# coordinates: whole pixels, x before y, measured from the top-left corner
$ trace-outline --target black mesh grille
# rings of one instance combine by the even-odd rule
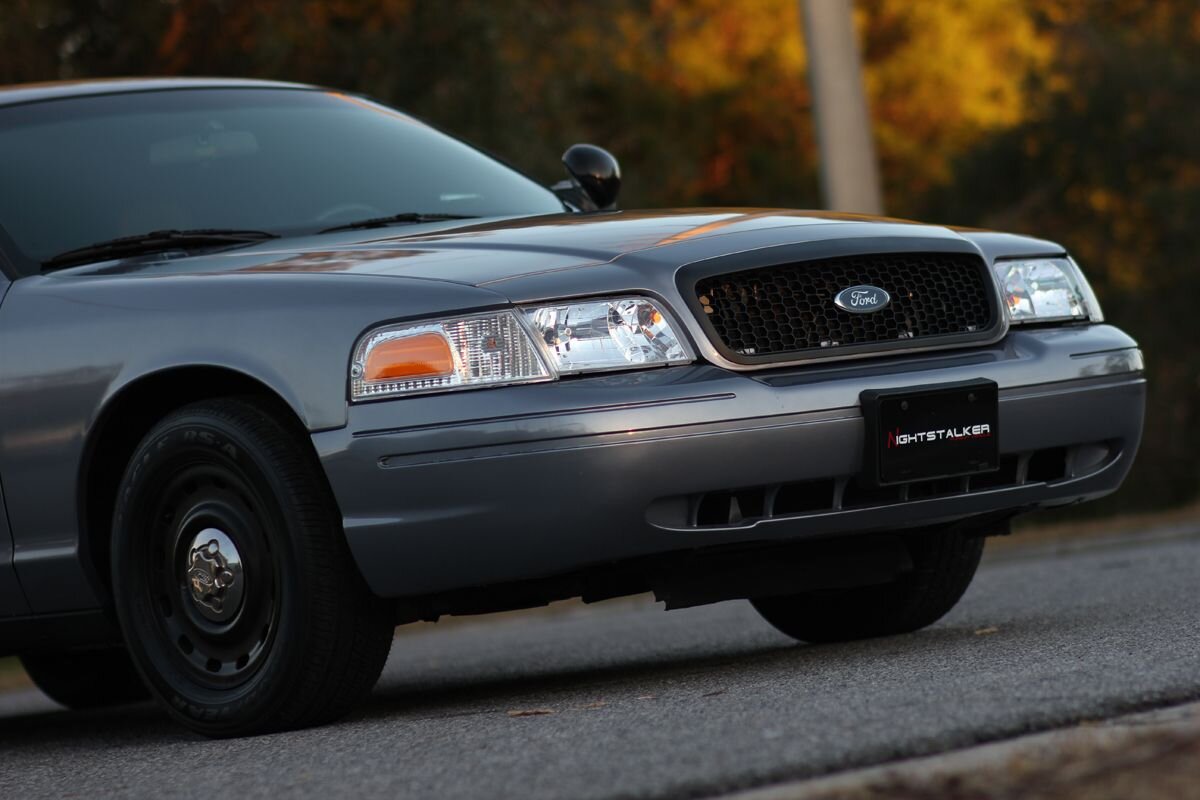
[[[696,285],[696,294],[706,318],[725,347],[742,357],[767,357],[852,346],[888,345],[947,336],[984,335],[994,324],[986,266],[976,255],[951,253],[904,253],[840,257],[756,269],[703,278]],[[834,298],[842,289],[863,284],[882,288],[891,295],[891,303],[880,311],[864,314],[847,313],[834,305]]]

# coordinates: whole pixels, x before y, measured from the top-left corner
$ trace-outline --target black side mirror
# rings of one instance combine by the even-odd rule
[[[585,212],[615,210],[621,181],[619,164],[613,155],[600,147],[588,144],[576,144],[567,149],[562,158],[563,164],[571,178],[570,188],[576,189],[572,196],[559,190],[560,197]],[[560,190],[561,184],[554,188]]]

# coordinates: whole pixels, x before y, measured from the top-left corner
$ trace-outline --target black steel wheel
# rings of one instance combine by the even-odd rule
[[[904,538],[914,567],[892,582],[869,586],[809,591],[792,595],[757,598],[752,600],[755,609],[770,623],[782,632],[798,640],[815,643],[853,640],[912,632],[935,622],[951,610],[966,591],[975,573],[983,551],[985,539],[952,528],[906,534]]]
[[[22,655],[20,659],[27,673],[37,687],[54,701],[70,709],[88,709],[128,704],[147,700],[150,695],[125,650],[119,647],[107,647],[55,652],[42,652]]]
[[[160,422],[137,448],[120,487],[113,529],[112,574],[116,609],[132,659],[156,697],[176,719],[198,732],[214,736],[244,735],[324,723],[341,715],[373,687],[388,653],[393,630],[389,606],[371,594],[353,563],[340,526],[336,507],[318,464],[299,439],[269,408],[251,400],[223,399],[185,407]]]

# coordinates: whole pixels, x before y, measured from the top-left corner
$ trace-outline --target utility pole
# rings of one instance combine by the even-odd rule
[[[853,0],[800,0],[808,60],[808,69],[814,102],[822,191],[826,206],[832,210],[874,214],[883,214],[882,195],[870,120],[864,93],[860,53],[852,16]]]

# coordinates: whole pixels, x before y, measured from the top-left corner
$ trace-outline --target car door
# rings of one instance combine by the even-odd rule
[[[0,618],[27,613],[28,609],[18,583],[12,561],[13,551],[13,542],[7,519],[7,513],[4,506],[3,493],[0,488]]]
[[[3,492],[3,476],[0,476],[0,618],[28,613],[28,609],[22,592],[18,583],[13,565],[13,544]],[[9,279],[0,272],[0,303],[2,303],[10,285]],[[4,256],[0,255],[0,261]],[[0,342],[2,348],[4,342]]]

